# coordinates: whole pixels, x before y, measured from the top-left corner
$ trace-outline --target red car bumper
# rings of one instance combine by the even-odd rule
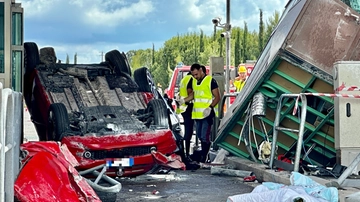
[[[112,176],[134,176],[146,173],[158,162],[156,155],[153,155],[154,152],[166,155],[171,154],[176,150],[177,146],[171,130],[156,130],[158,131],[147,132],[143,132],[135,134],[123,134],[117,135],[93,136],[89,135],[83,136],[67,136],[62,139],[62,143],[67,145],[72,154],[73,154],[80,164],[77,168],[79,170],[84,170],[92,168],[99,165],[105,164],[107,159],[133,158],[133,165],[130,167],[122,167],[120,171],[116,168],[109,168],[107,171],[107,175]],[[179,164],[175,164],[180,168],[185,167],[182,162]]]

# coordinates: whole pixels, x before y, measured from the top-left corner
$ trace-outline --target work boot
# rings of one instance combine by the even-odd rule
[[[206,162],[208,158],[208,154],[210,149],[211,143],[203,142],[201,142],[201,157],[200,162],[204,163]]]
[[[177,145],[179,148],[179,150],[175,153],[180,156],[183,162],[185,161],[186,157],[184,150],[184,140],[180,140],[182,141],[179,141]]]
[[[193,162],[193,161],[189,155],[187,155],[186,158],[186,162]]]
[[[190,148],[190,144],[192,142],[189,140],[185,140],[185,154],[188,158],[189,156]]]

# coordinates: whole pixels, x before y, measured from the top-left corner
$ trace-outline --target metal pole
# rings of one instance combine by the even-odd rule
[[[272,146],[269,165],[270,169],[274,168],[273,167],[273,163],[275,156],[276,146],[277,142],[278,130],[284,130],[291,131],[291,129],[279,127],[281,111],[283,104],[282,105],[283,98],[292,97],[296,98],[300,96],[301,102],[302,102],[301,113],[301,119],[299,128],[298,133],[298,138],[295,157],[294,167],[294,171],[297,172],[299,171],[299,167],[301,151],[302,147],[304,130],[305,126],[307,109],[307,100],[305,95],[300,93],[301,94],[283,94],[279,97],[274,124],[273,134],[272,141]],[[293,132],[298,131],[296,130],[292,130]]]
[[[302,103],[301,110],[301,119],[299,131],[298,135],[298,139],[297,143],[295,159],[294,166],[294,170],[295,172],[299,172],[299,166],[301,153],[303,141],[303,137],[305,125],[306,120],[307,108],[307,99],[305,95],[304,94],[300,94],[300,98]]]
[[[227,0],[226,3],[226,24],[225,28],[228,33],[228,35],[226,38],[226,71],[225,76],[226,82],[225,80],[226,88],[225,90],[227,95],[230,91],[230,81],[229,83],[230,77],[229,73],[230,71],[230,61],[231,63],[230,56],[230,46],[231,48],[230,41],[231,36],[230,33],[231,28],[230,21],[230,0]],[[226,109],[228,109],[230,104],[230,99],[226,99]]]
[[[343,183],[346,179],[349,175],[350,176],[354,169],[356,168],[360,161],[360,152],[357,156],[350,164],[337,180],[338,185],[344,184]]]

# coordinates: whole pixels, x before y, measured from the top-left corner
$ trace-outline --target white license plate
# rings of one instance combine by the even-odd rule
[[[106,159],[106,166],[109,167],[130,167],[134,165],[134,159],[132,158],[114,158],[110,159]]]

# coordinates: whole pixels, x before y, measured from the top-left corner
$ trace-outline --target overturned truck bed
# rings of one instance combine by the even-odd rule
[[[277,27],[272,34],[266,46],[256,64],[252,73],[243,89],[237,97],[233,105],[227,111],[219,124],[217,136],[214,143],[218,146],[227,150],[239,157],[257,160],[251,155],[252,151],[257,159],[257,146],[266,138],[272,139],[273,129],[279,97],[283,94],[316,93],[333,93],[333,64],[338,61],[355,60],[360,60],[359,34],[359,14],[339,0],[302,0],[298,1],[289,1]],[[332,97],[320,96],[307,96],[307,112],[303,142],[303,150],[309,151],[307,160],[317,165],[324,166],[330,166],[334,164],[336,159],[336,150],[334,144],[334,102]],[[295,157],[296,144],[298,140],[298,133],[289,131],[279,131],[277,141],[277,154],[290,158]],[[246,123],[246,111],[254,96],[259,91],[266,99],[266,106],[265,115],[258,121],[254,118],[254,125],[249,127]],[[280,127],[298,129],[300,125],[300,115],[298,111],[294,116],[292,113],[296,103],[294,99],[284,99],[280,117]],[[251,145],[247,148],[243,141],[251,136]],[[258,145],[254,142],[253,133],[255,135]]]

